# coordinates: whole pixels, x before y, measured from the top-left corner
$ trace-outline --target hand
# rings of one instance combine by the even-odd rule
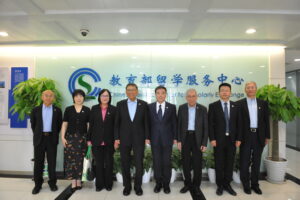
[[[213,140],[210,142],[213,147],[216,147],[217,145],[216,140]]]
[[[235,145],[237,146],[235,147],[239,147],[241,145],[241,141],[236,141]]]
[[[180,151],[181,151],[182,147],[181,142],[177,142],[177,146]]]
[[[202,146],[201,145],[200,150],[203,152],[205,152],[207,148],[208,147]]]
[[[92,145],[91,141],[87,141],[87,145],[89,146],[93,146]]]
[[[118,148],[120,144],[120,140],[115,140],[114,144],[114,148],[117,149]]]
[[[265,139],[265,144],[266,146],[269,142],[269,139]]]
[[[177,144],[177,140],[173,140],[173,144]]]
[[[66,139],[64,138],[62,138],[62,143],[64,147],[65,149],[67,145],[68,144]]]
[[[150,145],[150,140],[148,139],[146,139],[145,142],[146,145]]]

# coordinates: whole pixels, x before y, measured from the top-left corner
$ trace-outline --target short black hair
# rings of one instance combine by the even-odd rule
[[[79,95],[83,96],[83,97],[85,101],[85,92],[84,91],[80,89],[75,89],[77,90],[74,90],[72,94],[73,102],[74,104],[75,102],[74,100],[75,96]]]
[[[158,85],[155,89],[155,94],[157,91],[157,90],[161,89],[165,90],[166,94],[167,92],[167,91],[166,87],[165,87],[161,85],[159,87]]]
[[[219,86],[219,92],[222,86],[223,87],[229,87],[231,91],[231,85],[228,83],[221,83]]]
[[[138,91],[138,86],[134,83],[129,83],[126,85],[126,89],[130,86],[132,86],[136,88]]]
[[[99,93],[98,97],[98,101],[101,106],[102,101],[101,103],[101,98],[100,98],[103,93],[106,92],[109,94],[109,100],[108,105],[112,104],[111,103],[111,98],[112,100],[111,96],[111,92],[107,89],[102,89]]]

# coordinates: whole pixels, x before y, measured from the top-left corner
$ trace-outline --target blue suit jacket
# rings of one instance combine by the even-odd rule
[[[149,110],[150,130],[150,135],[151,145],[159,145],[168,146],[173,144],[173,141],[176,137],[177,125],[176,106],[167,102],[166,101],[164,114],[162,120],[159,120],[156,109],[156,102],[149,104]]]

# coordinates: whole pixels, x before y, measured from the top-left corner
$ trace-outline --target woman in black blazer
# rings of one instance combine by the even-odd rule
[[[92,150],[96,163],[96,191],[100,191],[104,188],[108,191],[112,190],[113,180],[112,182],[113,168],[113,164],[114,142],[114,125],[115,119],[116,107],[111,105],[111,95],[110,91],[106,89],[102,89],[98,96],[98,100],[99,104],[93,106],[91,110],[90,117],[90,125],[88,135],[88,145],[92,145]]]

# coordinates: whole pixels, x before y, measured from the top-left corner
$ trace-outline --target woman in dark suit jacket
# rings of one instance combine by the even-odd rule
[[[111,95],[110,91],[106,89],[102,89],[98,96],[98,100],[99,104],[93,106],[91,110],[90,117],[90,125],[88,135],[88,145],[92,145],[92,150],[96,163],[96,191],[100,191],[105,187],[108,192],[112,189],[113,181],[112,182],[113,166],[114,140],[114,125],[115,119],[116,107],[111,105]]]

